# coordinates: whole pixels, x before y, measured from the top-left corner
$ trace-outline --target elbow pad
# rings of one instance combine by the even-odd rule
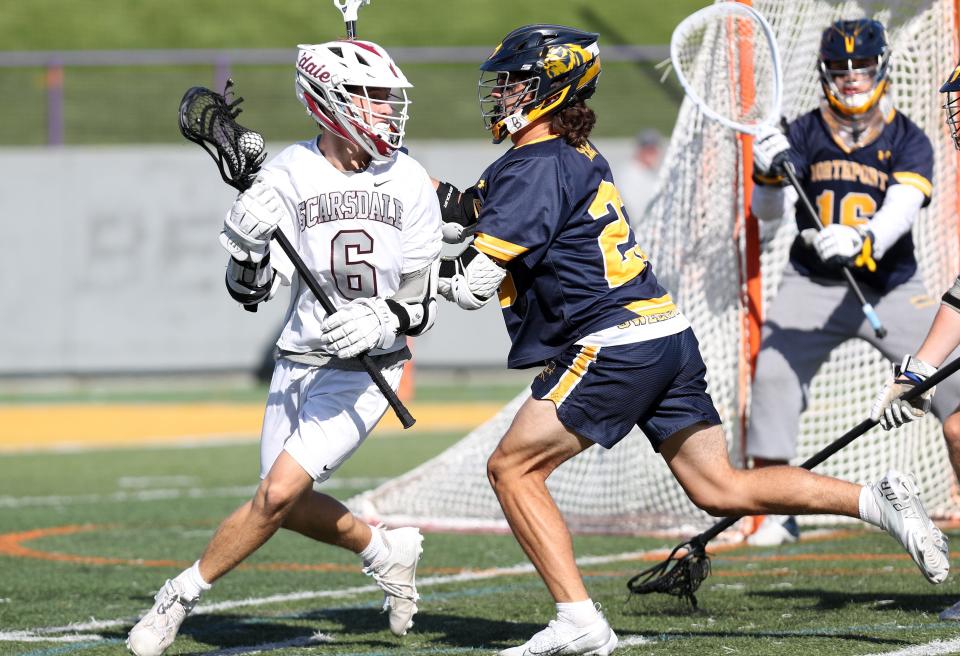
[[[228,292],[233,299],[242,304],[245,308],[255,310],[256,304],[269,300],[275,294],[280,281],[269,262],[269,253],[263,260],[255,264],[249,261],[239,261],[231,257],[228,262],[226,273],[226,284]]]
[[[397,318],[399,326],[396,333],[414,336],[421,335],[431,328],[436,319],[437,311],[436,295],[438,282],[439,260],[435,260],[430,265],[412,273],[401,276],[401,281],[397,292],[393,297],[386,299],[387,306]]]
[[[462,191],[447,182],[440,182],[436,190],[441,209],[442,229],[442,240],[447,243],[461,243],[472,231],[476,224],[480,211],[481,205],[474,186]]]
[[[959,276],[950,289],[942,296],[942,304],[948,306],[955,311],[960,312],[960,278]]]
[[[506,270],[492,259],[471,245],[465,251],[455,258],[442,261],[440,267],[439,294],[450,301],[458,304],[461,308],[471,310],[478,309],[488,302],[497,291],[506,274]]]
[[[404,334],[412,336],[419,336],[431,328],[435,321],[437,312],[437,300],[432,297],[420,302],[403,302],[390,298],[386,299],[387,306],[397,318],[399,323],[397,334]]]

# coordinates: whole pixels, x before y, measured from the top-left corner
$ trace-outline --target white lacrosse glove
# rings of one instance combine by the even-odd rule
[[[870,420],[879,421],[884,430],[888,430],[921,418],[930,410],[935,387],[925,392],[918,398],[908,402],[897,398],[936,372],[937,368],[907,354],[900,365],[893,365],[893,376],[882,389],[875,400],[870,413]]]
[[[447,300],[455,303],[464,309],[475,310],[485,305],[496,292],[506,275],[505,269],[483,253],[471,246],[454,258],[441,258],[438,284],[438,293]]]
[[[390,309],[385,299],[379,297],[355,299],[325,318],[321,326],[322,333],[319,339],[329,352],[339,358],[351,358],[373,349],[385,349],[393,345],[400,325],[398,317]]]
[[[812,244],[819,258],[825,263],[837,266],[846,266],[865,267],[871,271],[876,271],[876,264],[872,256],[872,235],[867,231],[862,231],[855,227],[839,224],[830,224],[817,233],[812,240]]]
[[[753,143],[753,159],[755,168],[762,174],[768,176],[778,175],[778,170],[784,161],[791,146],[787,136],[777,127],[765,124],[759,127]]]
[[[218,238],[222,246],[232,258],[242,262],[247,260],[255,264],[263,260],[269,249],[271,236],[278,225],[287,215],[284,203],[274,188],[258,180],[247,190],[238,196],[224,222],[224,227]]]

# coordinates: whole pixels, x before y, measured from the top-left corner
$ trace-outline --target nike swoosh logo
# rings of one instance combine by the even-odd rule
[[[378,187],[391,181],[389,180],[385,180],[378,182],[374,182],[373,185],[374,187]]]
[[[526,653],[532,656],[552,656],[560,653],[569,646],[579,641],[591,633],[588,631],[562,644],[543,650],[528,649]]]
[[[322,467],[322,471],[330,471],[330,468],[327,466],[325,465]]]

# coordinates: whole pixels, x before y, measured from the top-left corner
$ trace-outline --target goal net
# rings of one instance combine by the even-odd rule
[[[748,412],[751,363],[758,347],[761,312],[775,294],[797,226],[786,216],[772,244],[758,248],[755,219],[748,218],[750,192],[749,139],[704,117],[690,101],[683,102],[659,178],[659,190],[648,215],[637,220],[638,240],[650,257],[658,276],[694,326],[708,371],[709,390],[721,416],[733,462],[742,464],[743,425]],[[923,129],[935,145],[934,196],[913,226],[922,275],[930,295],[938,299],[957,274],[957,158],[946,127],[938,88],[956,63],[956,0],[843,1],[839,0],[756,0],[751,4],[772,23],[780,47],[784,72],[784,114],[789,120],[818,106],[821,93],[815,66],[821,31],[834,20],[870,16],[886,24],[891,52],[891,92],[895,106]],[[574,532],[639,533],[693,533],[716,521],[691,503],[638,429],[610,451],[595,446],[562,466],[548,480],[549,487]],[[507,526],[485,477],[485,463],[528,391],[445,452],[412,471],[350,501],[353,508],[367,518],[439,529],[506,530]],[[889,466],[917,474],[929,512],[941,518],[960,514],[952,473],[938,422],[930,416],[894,432],[871,431],[818,467],[816,471],[863,483],[877,479]],[[832,354],[812,381],[809,406],[800,421],[799,463],[867,417],[875,393],[889,374],[889,366],[875,349],[860,340],[849,340]],[[718,45],[707,74],[721,79],[736,75],[738,54]],[[838,517],[803,517],[807,523],[830,523]],[[729,87],[717,83],[715,93],[730,93]]]

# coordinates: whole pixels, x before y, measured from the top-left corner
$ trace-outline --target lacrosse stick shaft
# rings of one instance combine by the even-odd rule
[[[885,337],[887,333],[872,305],[867,301],[852,273],[849,266],[843,266],[842,271],[849,286],[859,301],[864,315],[873,329],[876,336],[881,339]],[[788,180],[795,189],[807,215],[818,231],[824,228],[813,206],[797,178],[792,162],[788,160],[784,162],[783,169]]]
[[[878,420],[866,419],[799,465],[802,468],[809,470],[820,464],[878,424]],[[938,384],[948,377],[960,370],[960,356],[942,367],[927,379],[906,391],[900,398],[907,401],[913,400]],[[691,540],[699,542],[704,545],[741,519],[742,516],[725,518]]]
[[[280,229],[273,231],[273,238],[291,261],[294,267],[322,307],[328,316],[337,310],[321,288],[318,281],[302,259],[286,236]],[[400,421],[404,428],[410,428],[415,424],[415,420],[385,378],[370,356],[365,354],[356,357],[384,396]]]

